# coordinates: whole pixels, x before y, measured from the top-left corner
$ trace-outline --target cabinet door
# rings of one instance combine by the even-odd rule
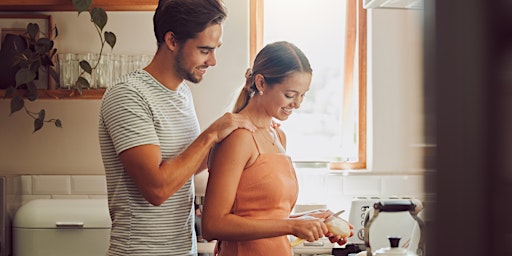
[[[0,0],[0,11],[73,11],[75,10],[72,4],[71,0]],[[158,3],[158,0],[93,0],[92,6],[100,7],[108,11],[154,11]]]

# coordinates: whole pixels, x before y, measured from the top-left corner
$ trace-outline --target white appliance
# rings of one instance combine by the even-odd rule
[[[417,222],[410,216],[409,212],[402,212],[394,213],[382,212],[372,225],[370,235],[370,244],[372,248],[380,248],[389,247],[389,241],[386,236],[397,236],[401,237],[400,246],[412,245],[418,235],[416,230]],[[380,201],[405,200],[418,200],[410,197],[354,197],[351,203],[351,207],[348,220],[354,227],[354,235],[348,239],[348,244],[354,244],[364,246],[364,228],[366,223],[373,214],[373,204]]]
[[[424,0],[364,0],[363,5],[364,8],[367,9],[389,8],[394,9],[423,9]]]
[[[393,214],[405,212],[409,213],[411,218],[414,219],[419,226],[419,229],[423,231],[425,227],[423,220],[417,215],[423,208],[421,202],[416,201],[410,200],[385,200],[375,203],[373,207],[373,213],[369,220],[365,225],[365,243],[367,255],[371,256],[375,252],[375,255],[389,256],[393,255],[402,256],[424,256],[424,243],[423,238],[420,234],[420,240],[416,242],[415,241],[416,247],[408,245],[398,246],[402,237],[394,235],[396,231],[392,229],[385,231],[386,237],[389,241],[389,246],[378,249],[376,251],[371,247],[373,243],[369,239],[373,231],[373,224],[377,220],[381,213],[388,213]],[[410,247],[417,249],[417,253],[411,251]]]
[[[106,255],[109,245],[110,229],[111,223],[106,199],[35,199],[21,206],[16,213],[13,223],[13,248],[14,256],[91,256]]]

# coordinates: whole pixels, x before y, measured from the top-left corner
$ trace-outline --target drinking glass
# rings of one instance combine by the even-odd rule
[[[73,87],[78,78],[79,72],[78,64],[78,60],[76,54],[72,53],[59,53],[58,56],[59,66],[60,78],[60,82],[59,87],[69,89]]]
[[[95,73],[95,83],[97,87],[101,88],[105,88],[111,85],[113,73],[112,56],[111,54],[102,54],[97,67],[94,71]]]
[[[116,55],[112,56],[113,74],[113,81],[115,81],[124,75],[132,71],[133,69],[133,64],[131,56],[129,55],[121,54],[123,55]]]

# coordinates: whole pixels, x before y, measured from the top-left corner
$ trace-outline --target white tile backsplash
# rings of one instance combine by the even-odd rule
[[[25,176],[21,176],[21,194],[24,195],[31,195],[32,193],[32,176],[31,176],[23,175]]]
[[[107,198],[106,180],[104,175],[23,175],[21,178],[21,198],[22,204],[34,199],[52,199],[97,198]]]
[[[328,186],[327,187],[328,179],[327,172],[308,169],[307,168],[303,169],[297,168],[296,171],[299,184],[299,190],[298,201],[305,204],[321,204],[325,203]]]
[[[71,194],[71,187],[70,176],[64,175],[36,175],[32,177],[32,194],[37,195],[52,195],[56,194],[61,195],[67,195]]]
[[[348,209],[350,209],[351,202],[352,196],[350,195],[345,195],[343,191],[343,176],[339,175],[335,175],[331,174],[332,175],[327,175],[327,183],[326,181],[327,192],[326,201],[328,206],[331,211],[336,212],[342,210],[346,210],[346,214],[348,214]],[[343,213],[340,217],[345,217]]]
[[[369,196],[380,196],[382,187],[381,184],[381,176],[377,176],[343,176],[343,194],[345,195],[362,196],[360,195]]]
[[[330,172],[326,172],[322,170],[316,173],[312,170],[302,170],[298,169],[297,174],[299,182],[299,196],[297,205],[326,204],[328,209],[333,211],[346,210],[348,215],[351,205],[352,199],[357,196],[374,197],[383,197],[390,196],[424,198],[423,174],[387,174],[387,175],[371,173],[372,172],[362,173]]]
[[[419,198],[424,198],[424,179],[423,174],[393,175],[382,175],[367,173],[351,174],[336,172],[305,173],[298,171],[299,185],[299,189],[302,196],[299,196],[297,204],[311,204],[315,203],[326,204],[328,208],[334,211],[344,209],[348,212],[350,208],[353,196],[407,196]],[[38,198],[107,198],[107,194],[105,175],[25,175],[21,177],[21,183],[22,203]]]
[[[90,175],[84,175],[80,176],[78,175],[76,176],[71,176],[71,194],[75,195],[101,195],[106,194],[107,189],[106,186],[106,181],[104,176]]]
[[[326,178],[326,187],[327,193],[329,196],[334,198],[343,196],[344,195],[343,190],[343,176],[337,175],[327,175]]]
[[[415,175],[401,175],[399,176],[382,176],[381,184],[382,188],[382,196],[411,196],[418,197],[423,195],[424,187],[423,176]]]

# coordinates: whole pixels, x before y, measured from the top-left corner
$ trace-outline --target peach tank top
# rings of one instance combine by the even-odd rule
[[[298,194],[298,183],[291,158],[285,154],[279,153],[260,153],[254,164],[243,171],[237,191],[234,204],[231,213],[244,217],[256,219],[283,219],[288,218],[295,204]],[[287,236],[276,237],[245,241],[222,241],[220,247],[219,255],[224,256],[267,256],[271,255],[286,256],[292,255],[292,251],[289,240]],[[258,142],[253,138],[259,153]]]

